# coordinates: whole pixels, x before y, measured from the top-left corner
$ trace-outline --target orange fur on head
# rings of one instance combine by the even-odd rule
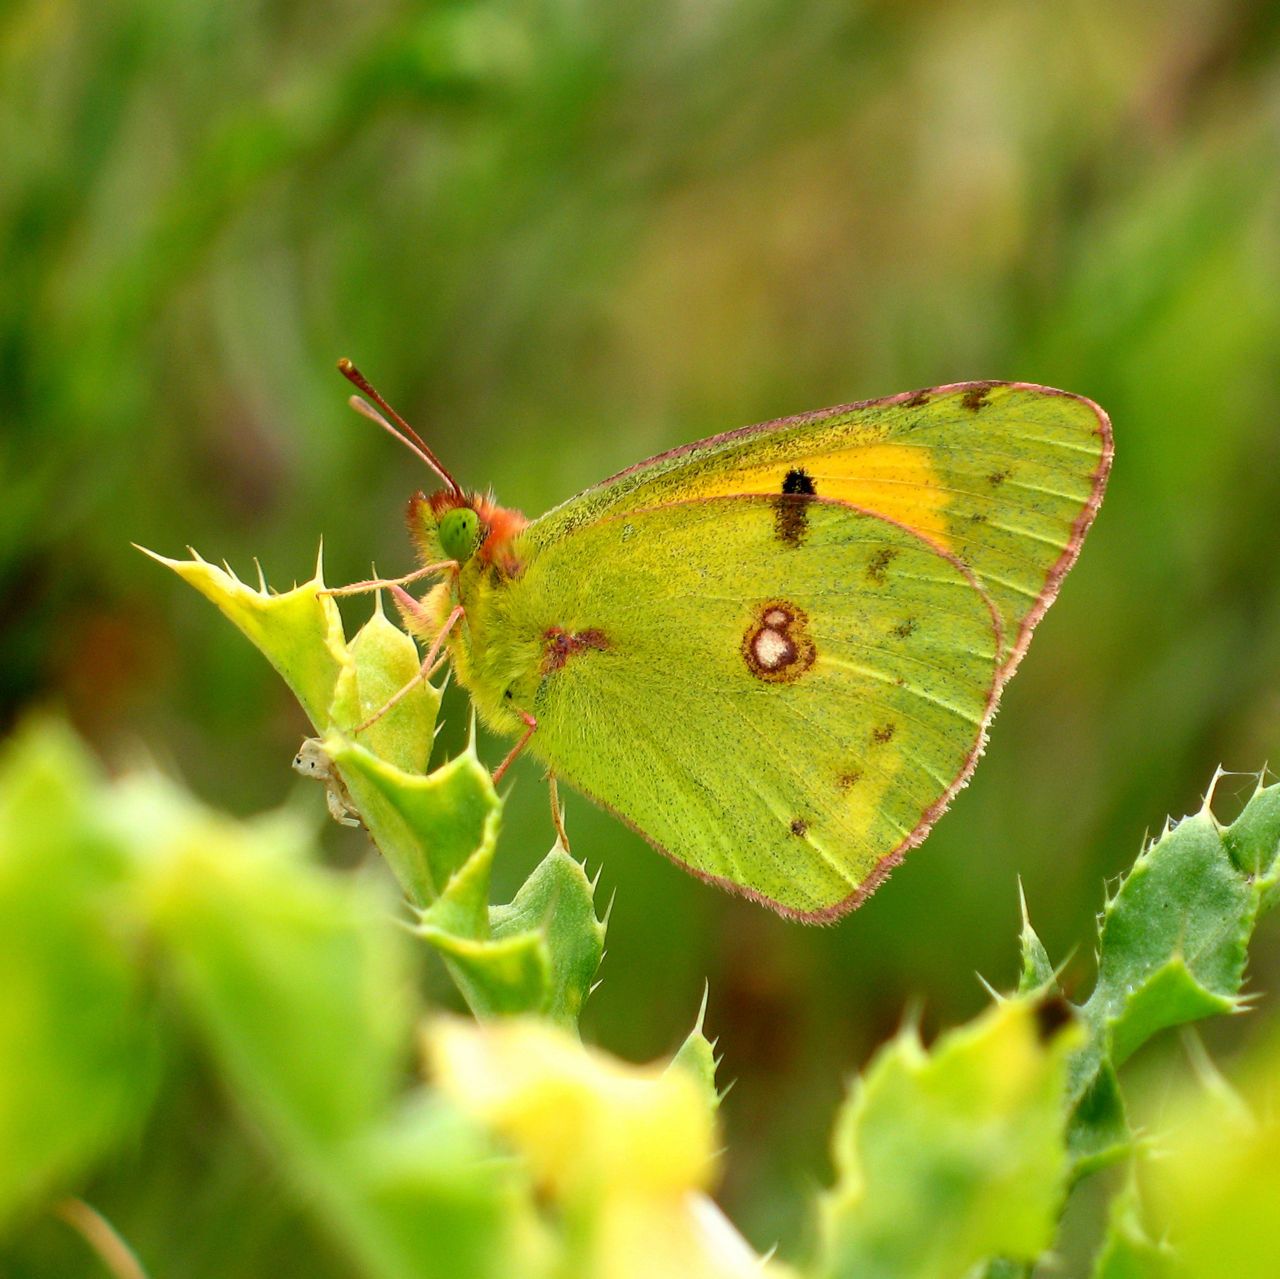
[[[426,560],[439,554],[438,544],[433,544],[423,506],[429,508],[432,525],[437,525],[448,511],[465,506],[475,510],[482,522],[483,534],[476,555],[482,563],[495,565],[509,576],[519,576],[519,562],[512,550],[512,541],[529,523],[520,511],[498,505],[490,494],[473,493],[467,499],[452,490],[443,489],[428,496],[419,491],[410,500],[407,514],[410,533],[421,556]]]

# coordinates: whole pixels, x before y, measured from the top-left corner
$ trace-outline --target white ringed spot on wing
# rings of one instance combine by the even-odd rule
[[[755,608],[743,638],[741,650],[744,661],[751,674],[767,683],[789,683],[798,680],[815,662],[817,651],[808,627],[808,616],[795,605],[786,600],[769,600]]]

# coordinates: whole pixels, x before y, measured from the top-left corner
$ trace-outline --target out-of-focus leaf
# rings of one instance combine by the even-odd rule
[[[1018,998],[1000,1002],[970,1025],[946,1034],[926,1052],[913,1029],[906,1029],[873,1061],[841,1112],[834,1141],[837,1182],[823,1202],[822,1258],[814,1273],[826,1279],[910,1279],[963,1274],[992,1256],[1032,1260],[1050,1245],[1065,1192],[1068,1166],[1063,1132],[1063,1104],[1068,1056],[1082,1036],[1076,1023],[1046,1015],[1040,998]]]
[[[514,1275],[535,1279],[549,1273],[554,1243],[535,1213],[528,1177],[515,1160],[504,1159],[478,1125],[435,1096],[413,1093],[348,1152],[355,1178],[394,1243],[398,1257],[409,1259],[415,1279],[506,1279]]]
[[[513,1019],[477,1027],[446,1019],[431,1023],[424,1038],[429,1066],[443,1092],[517,1152],[564,1225],[559,1274],[595,1279],[782,1279],[789,1271],[759,1258],[704,1193],[715,1171],[713,1103],[691,1070],[630,1066],[584,1046],[564,1031],[530,1019]]]
[[[1165,1130],[1160,1139],[1159,1157],[1144,1159],[1142,1169],[1150,1219],[1171,1245],[1175,1262],[1166,1273],[1178,1279],[1268,1279],[1280,1273],[1280,1232],[1275,1225],[1275,1206],[1280,1197],[1280,1101],[1280,1043],[1273,1033],[1245,1064],[1240,1095],[1216,1080],[1190,1089],[1164,1107]]]
[[[1132,1182],[1114,1196],[1110,1208],[1107,1232],[1096,1259],[1091,1279],[1173,1279],[1177,1272],[1174,1253],[1167,1244],[1151,1238],[1143,1225],[1136,1186]]]
[[[629,1065],[578,1042],[571,1034],[530,1017],[478,1025],[442,1017],[428,1024],[424,1041],[430,1073],[445,1094],[513,1144],[524,1155],[536,1180],[557,1194],[604,1194],[612,1189],[641,1193],[666,1193],[705,1188],[715,1169],[713,1114],[695,1080],[685,1072]]]
[[[344,1141],[384,1112],[402,1075],[413,1006],[407,938],[388,925],[395,904],[372,878],[332,875],[308,863],[302,829],[277,818],[246,827],[200,811],[154,779],[137,779],[122,794],[124,819],[138,826],[152,855],[142,890],[151,928],[164,945],[191,1011],[198,1018],[241,1097],[273,1131],[312,1150]]]
[[[380,880],[325,871],[309,863],[299,826],[280,817],[244,826],[205,812],[158,779],[142,777],[122,785],[110,801],[114,828],[136,833],[141,911],[181,995],[182,1005],[198,1029],[238,1106],[254,1120],[297,1191],[365,1274],[393,1279],[409,1273],[494,1279],[511,1271],[515,1189],[501,1165],[477,1153],[483,1143],[435,1112],[415,1112],[411,1124],[396,1126],[415,1009],[411,938],[392,919],[395,903]],[[429,1232],[435,1242],[423,1256],[415,1251]],[[406,1146],[415,1136],[434,1144],[416,1151]]]
[[[154,1010],[140,963],[144,944],[130,892],[132,864],[126,847],[102,819],[97,771],[70,732],[51,723],[31,726],[7,746],[0,764],[0,1224],[60,1186],[72,1185],[94,1159],[120,1140],[146,1111],[157,1077],[160,1046]]]
[[[311,1210],[361,1275],[389,1279],[411,1274],[452,1279],[501,1279],[517,1271],[536,1275],[537,1239],[527,1188],[515,1169],[494,1157],[487,1136],[438,1101],[404,1107],[400,1101],[415,1010],[412,938],[392,918],[394,903],[381,880],[324,871],[310,863],[299,823],[279,817],[244,825],[208,812],[159,775],[138,774],[111,785],[99,779],[67,732],[44,726],[18,739],[0,765],[0,1157],[0,1222],[81,1180],[95,1161],[124,1140],[149,1104],[164,1035],[187,1021],[238,1109],[249,1117],[292,1193]],[[147,992],[154,983],[164,988],[167,1018],[159,1018]]]

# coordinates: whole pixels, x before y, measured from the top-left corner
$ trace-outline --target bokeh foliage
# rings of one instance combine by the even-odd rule
[[[1261,1209],[1276,1188],[1273,1124],[1225,1085],[1199,1049],[1200,1097],[1184,1086],[1180,1125],[1144,1134],[1129,1127],[1119,1067],[1160,1030],[1243,1008],[1239,987],[1254,923],[1280,897],[1280,785],[1259,787],[1235,823],[1223,827],[1207,806],[1151,840],[1109,900],[1099,925],[1097,985],[1082,1007],[1064,999],[1045,949],[1024,917],[1019,988],[927,1049],[909,1024],[875,1055],[838,1112],[832,1146],[836,1182],[807,1213],[821,1224],[819,1245],[792,1266],[757,1256],[706,1194],[717,1182],[718,1059],[705,1031],[706,1000],[674,1059],[641,1069],[584,1044],[574,1034],[606,934],[586,878],[558,842],[506,908],[486,905],[495,823],[469,820],[478,807],[498,819],[502,805],[472,749],[427,775],[403,770],[344,736],[341,691],[320,723],[362,811],[420,925],[411,930],[442,953],[477,1022],[423,1015],[412,975],[427,954],[397,918],[385,878],[317,867],[296,815],[238,823],[203,808],[150,768],[109,785],[62,725],[33,725],[0,756],[0,1189],[0,1230],[13,1274],[68,1272],[48,1227],[95,1212],[65,1191],[101,1179],[97,1195],[116,1195],[119,1224],[160,1269],[179,1251],[190,1273],[263,1272],[253,1227],[273,1213],[249,1187],[227,1223],[188,1211],[191,1186],[172,1177],[153,1198],[118,1173],[122,1145],[150,1167],[170,1136],[152,1121],[175,1043],[189,1036],[291,1200],[357,1275],[462,1279],[799,1279],[1027,1279],[1053,1246],[1072,1185],[1111,1165],[1127,1165],[1094,1273],[1211,1279],[1226,1235],[1240,1276],[1273,1271],[1276,1241]],[[312,582],[284,596],[255,596],[200,563],[174,566],[255,633],[265,654],[293,653],[295,675],[334,660],[367,676],[379,665],[363,631],[351,645],[313,625],[327,611]],[[416,1029],[429,1080],[415,1085],[403,1070]],[[230,1236],[230,1254],[211,1272],[209,1230]],[[1195,1173],[1205,1151],[1218,1175],[1207,1201]],[[1224,1221],[1242,1191],[1255,1201],[1252,1221]],[[310,1270],[308,1239],[297,1238],[290,1264]],[[1145,1219],[1153,1213],[1173,1249],[1152,1243]],[[1151,1157],[1155,1142],[1173,1145],[1174,1160]]]
[[[16,0],[0,13],[0,626],[0,695],[7,718],[33,701],[60,702],[109,755],[160,752],[204,795],[245,814],[281,801],[304,720],[258,655],[126,546],[133,539],[175,555],[189,541],[247,571],[256,552],[275,578],[307,577],[323,532],[330,581],[411,566],[399,514],[422,473],[348,411],[332,359],[355,357],[463,478],[532,513],[655,449],[779,413],[965,377],[1020,377],[1090,394],[1112,412],[1118,444],[1111,489],[1083,556],[1008,693],[985,760],[950,815],[867,906],[835,930],[805,931],[689,881],[604,817],[570,798],[569,829],[618,893],[605,968],[609,992],[586,1007],[591,1036],[635,1059],[673,1050],[709,977],[735,1090],[722,1112],[736,1160],[725,1196],[761,1247],[803,1229],[791,1209],[826,1169],[825,1133],[841,1075],[894,1029],[911,998],[927,991],[926,1026],[960,1021],[984,1000],[971,972],[1010,978],[1018,872],[1050,954],[1065,954],[1146,826],[1193,808],[1215,765],[1249,768],[1276,756],[1280,698],[1280,581],[1274,569],[1280,489],[1280,168],[1280,21],[1274,5],[1217,0],[1038,5],[992,0],[963,5],[744,0],[739,3],[237,4]],[[517,769],[494,875],[508,898],[551,837],[536,768]],[[253,1150],[209,1135],[207,1148],[172,1150],[171,1177],[212,1161],[204,1212],[257,1167]],[[221,1110],[206,1081],[203,1098],[164,1098],[215,1134]],[[1276,988],[1280,950],[1256,951],[1256,984]],[[364,856],[362,835],[327,833],[335,860]],[[463,740],[466,704],[445,699],[446,733]],[[289,1227],[262,1224],[261,1257],[287,1242]]]

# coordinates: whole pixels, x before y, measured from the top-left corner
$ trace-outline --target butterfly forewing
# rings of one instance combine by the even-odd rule
[[[1002,646],[998,615],[971,570],[908,528],[849,506],[799,492],[774,496],[728,496],[679,501],[587,522],[541,543],[522,576],[505,590],[501,632],[514,637],[567,636],[542,662],[530,707],[539,724],[530,746],[555,772],[619,814],[686,867],[795,915],[819,919],[852,907],[929,827],[975,762],[998,688]]]
[[[623,472],[545,516],[534,528],[543,545],[595,519],[677,501],[737,494],[810,494],[849,503],[906,525],[965,564],[992,599],[1001,623],[1003,677],[1007,679],[1075,556],[1102,495],[1111,457],[1110,425],[1104,413],[1091,401],[1047,388],[1011,383],[966,383],[831,409],[734,431],[662,455]]]

